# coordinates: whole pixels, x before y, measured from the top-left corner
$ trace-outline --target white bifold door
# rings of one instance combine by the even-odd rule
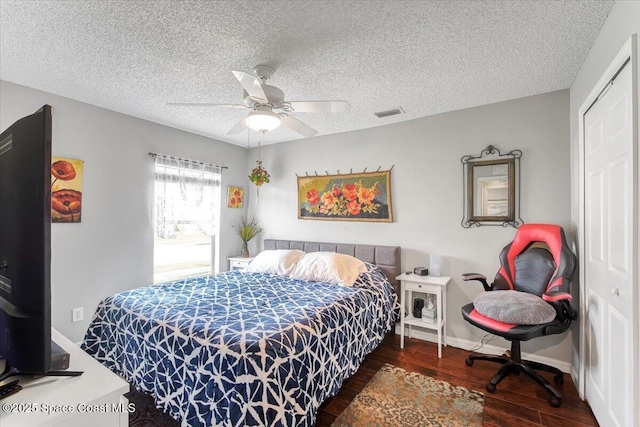
[[[634,177],[636,164],[633,128],[633,113],[632,66],[628,61],[612,82],[605,87],[598,99],[584,115],[584,228],[584,241],[586,325],[586,376],[585,390],[586,398],[601,426],[625,427],[634,425],[634,384],[638,379],[638,372],[634,372],[634,311],[637,304],[633,288],[637,239],[634,228],[637,188]]]

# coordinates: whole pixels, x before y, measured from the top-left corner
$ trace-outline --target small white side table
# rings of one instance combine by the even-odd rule
[[[408,315],[404,317],[404,311],[401,311],[401,328],[400,347],[404,348],[405,325],[409,325],[409,337],[411,337],[411,328],[412,326],[436,330],[438,335],[438,357],[442,358],[442,342],[446,347],[446,286],[452,277],[446,276],[421,276],[414,274],[409,274],[403,273],[395,278],[401,282],[401,310],[407,310]],[[413,302],[413,292],[432,294],[436,295],[436,322],[432,324],[423,321],[419,318],[415,318],[412,313],[412,306],[407,309],[407,292],[409,295],[409,302]]]
[[[255,257],[248,257],[234,256],[236,257],[231,257],[227,258],[229,262],[229,269],[230,271],[239,270],[244,270],[254,258]]]

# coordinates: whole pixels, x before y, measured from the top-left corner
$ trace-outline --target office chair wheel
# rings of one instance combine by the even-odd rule
[[[561,403],[561,399],[554,396],[553,396],[549,398],[549,403],[550,401],[551,406],[556,408],[560,407]]]
[[[564,382],[564,376],[560,374],[558,374],[554,376],[554,382],[557,384],[563,384]]]
[[[486,384],[486,390],[491,393],[494,393],[496,389],[496,386],[489,382],[489,383]]]
[[[467,357],[465,361],[466,365],[469,366],[473,366],[474,362],[470,357]]]

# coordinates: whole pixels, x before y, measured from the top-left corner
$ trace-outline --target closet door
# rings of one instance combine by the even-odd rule
[[[586,397],[599,423],[604,426],[631,426],[634,422],[634,383],[639,375],[634,370],[633,355],[634,323],[633,312],[635,303],[633,286],[634,260],[637,255],[636,240],[634,236],[634,197],[638,197],[634,180],[635,154],[633,145],[632,90],[631,64],[627,63],[584,116],[585,203],[585,300],[587,305],[586,334],[587,357],[586,372]]]

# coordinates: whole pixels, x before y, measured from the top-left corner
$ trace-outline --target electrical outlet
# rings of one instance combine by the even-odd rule
[[[83,320],[83,308],[81,307],[77,308],[72,309],[72,322],[78,322]]]

